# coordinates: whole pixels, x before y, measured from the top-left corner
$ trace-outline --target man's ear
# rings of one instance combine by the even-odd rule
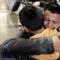
[[[24,26],[24,30],[27,32],[29,32],[29,29],[28,28]]]

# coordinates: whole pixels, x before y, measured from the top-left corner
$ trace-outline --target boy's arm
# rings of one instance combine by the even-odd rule
[[[11,39],[7,41],[5,41],[2,45],[2,52],[5,56],[6,54],[15,55],[31,55],[44,54],[48,54],[54,52],[54,48],[52,43],[52,39],[51,38],[47,38],[35,39],[28,39],[18,38],[14,38],[12,39]]]

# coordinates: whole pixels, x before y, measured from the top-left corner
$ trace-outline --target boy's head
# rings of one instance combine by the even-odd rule
[[[41,29],[44,24],[43,16],[43,12],[41,11],[40,7],[30,6],[26,6],[26,8],[25,6],[19,14],[19,16],[21,24],[30,30],[35,31],[39,29]]]

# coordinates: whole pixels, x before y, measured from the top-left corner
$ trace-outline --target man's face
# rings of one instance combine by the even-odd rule
[[[53,29],[58,27],[59,25],[60,27],[60,14],[50,12],[49,10],[45,10],[44,15],[44,24],[46,28],[50,28]]]

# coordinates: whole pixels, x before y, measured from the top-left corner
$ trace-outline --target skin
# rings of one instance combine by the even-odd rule
[[[44,24],[46,28],[51,28],[52,29],[57,28],[60,24],[60,14],[50,12],[49,10],[45,10],[44,15]]]

